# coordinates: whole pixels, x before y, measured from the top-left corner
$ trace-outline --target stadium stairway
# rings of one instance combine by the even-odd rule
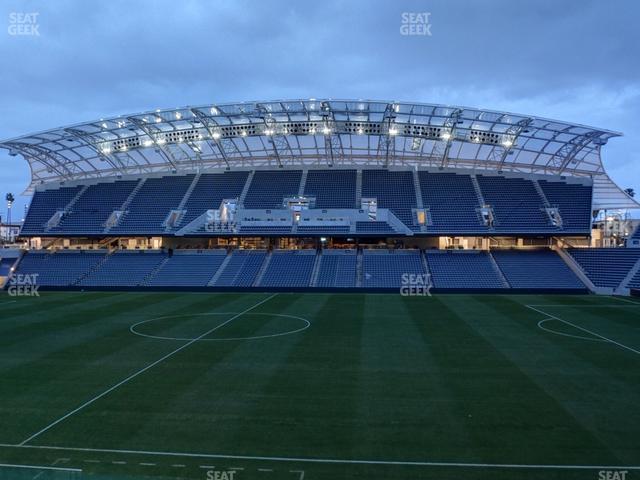
[[[623,282],[627,281],[630,273],[640,260],[640,249],[626,248],[571,248],[567,252],[579,266],[584,273],[592,282],[598,288],[597,293],[613,294],[621,287],[625,286]]]
[[[504,288],[511,288],[511,285],[495,258],[492,252],[489,252],[488,256],[496,273],[501,280],[502,283]]]
[[[585,273],[580,266],[564,248],[553,248],[556,252],[579,279],[592,293],[607,295],[614,293],[610,289],[606,289],[601,287],[597,287]]]
[[[273,256],[273,251],[268,251],[261,267],[258,271],[256,275],[255,279],[252,285],[255,286],[259,286],[267,270]]]
[[[624,296],[629,295],[632,288],[636,289],[640,288],[640,274],[637,272],[640,272],[640,258],[635,264],[621,283],[614,292],[615,294]]]

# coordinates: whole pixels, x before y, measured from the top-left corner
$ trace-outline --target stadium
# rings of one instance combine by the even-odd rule
[[[1,388],[0,478],[259,478],[263,479],[428,478],[596,478],[599,472],[638,472],[638,356],[638,301],[632,297],[640,282],[640,233],[632,233],[624,248],[604,248],[593,221],[604,211],[640,207],[605,171],[600,152],[621,133],[536,116],[445,105],[383,101],[312,99],[221,104],[150,111],[56,128],[0,142],[0,147],[29,163],[31,202],[19,234],[23,247],[1,249],[3,374]]]

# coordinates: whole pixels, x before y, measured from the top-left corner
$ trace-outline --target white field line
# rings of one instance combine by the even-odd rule
[[[18,302],[15,300],[11,301],[5,302],[0,302],[0,306],[10,304]]]
[[[582,340],[600,342],[607,342],[599,338],[591,338],[584,336],[573,335],[566,333],[559,332],[543,326],[546,322],[555,320],[554,318],[548,317],[539,321],[537,325],[542,330],[554,334],[562,336],[569,337]]]
[[[56,466],[60,463],[66,463],[71,459],[69,458],[57,458],[52,464],[52,466]],[[36,480],[42,476],[42,475],[48,471],[44,470],[43,470],[34,476],[32,480]]]
[[[19,465],[13,464],[0,464],[0,468],[5,468],[28,469],[34,469],[54,471],[75,472],[82,472],[81,469],[72,468],[68,468],[48,466]]]
[[[183,345],[167,354],[121,381],[89,400],[32,435],[19,444],[21,446],[36,438],[50,429],[88,406],[132,380],[148,370],[168,359],[191,345],[243,315],[272,299],[279,294],[275,293],[243,311],[235,315],[229,319],[199,336],[189,341]]]
[[[628,299],[617,296],[613,296],[611,297],[617,300],[635,305],[640,305],[640,303],[632,301]]]
[[[574,465],[552,464],[523,464],[501,463],[475,463],[453,462],[417,461],[383,460],[372,460],[286,457],[272,456],[260,456],[194,453],[168,452],[110,449],[83,448],[36,445],[22,445],[0,444],[0,447],[81,452],[135,455],[195,458],[248,460],[255,461],[289,462],[302,463],[374,465],[433,467],[485,468],[508,469],[537,469],[560,470],[629,470],[640,471],[640,466],[618,465]]]
[[[633,306],[640,306],[640,303],[636,303],[630,302],[632,304],[613,304],[609,305],[605,304],[592,304],[594,305],[586,304],[576,304],[572,305],[568,304],[528,304],[525,306],[534,307],[539,307],[570,308],[629,308]]]
[[[524,306],[535,311],[542,314],[571,326],[577,329],[590,334],[622,348],[632,352],[640,355],[640,351],[633,348],[627,346],[609,338],[592,331],[550,314],[549,313],[529,305]]]

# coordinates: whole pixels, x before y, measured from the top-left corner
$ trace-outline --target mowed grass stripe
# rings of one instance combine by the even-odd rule
[[[525,308],[523,303],[605,305],[589,297],[440,295],[433,298],[403,298],[397,295],[318,295],[290,294],[278,296],[255,311],[296,314],[313,320],[312,328],[295,335],[257,341],[199,342],[54,427],[35,442],[63,447],[102,447],[113,452],[68,453],[76,462],[97,457],[102,465],[85,464],[92,473],[116,474],[110,462],[127,460],[117,471],[131,475],[168,474],[166,468],[152,471],[135,463],[150,460],[142,454],[124,459],[118,449],[230,455],[366,460],[558,465],[640,465],[636,443],[640,421],[634,411],[640,396],[632,381],[635,370],[620,354],[612,356],[610,367],[604,362],[611,349],[594,350],[590,342],[562,338],[536,328],[541,316]],[[80,388],[159,350],[170,349],[186,342],[145,339],[128,333],[128,325],[151,313],[155,316],[184,312],[233,311],[263,295],[183,295],[202,303],[162,294],[132,294],[115,298],[135,298],[144,305],[128,316],[116,308],[91,312],[111,326],[105,330],[99,321],[85,325],[96,337],[85,344],[97,352],[90,367],[78,369]],[[390,465],[351,465],[284,462],[279,464],[234,457],[239,467],[272,468],[285,477],[287,469],[306,469],[306,478],[429,479],[514,478],[514,470],[498,470]],[[8,463],[50,464],[62,453],[37,449],[2,449],[0,459]],[[585,478],[585,473],[517,470],[517,478]],[[180,473],[186,478],[203,478],[199,460],[183,458],[164,462],[188,464]],[[250,320],[229,325],[229,331],[266,332],[271,323]],[[64,362],[73,369],[78,350],[69,349],[52,370],[55,375]],[[41,406],[31,403],[35,411],[45,411],[56,400],[43,397]],[[16,375],[7,390],[23,388],[25,380]],[[112,342],[121,342],[125,347],[102,356]],[[65,383],[68,397],[76,397],[76,385]],[[29,345],[28,357],[36,357],[35,345]],[[597,322],[599,314],[593,309],[590,313]],[[0,410],[6,400],[0,395]]]
[[[5,358],[2,367],[6,369],[0,376],[1,406],[5,432],[11,432],[16,441],[52,421],[105,387],[123,378],[169,350],[172,346],[149,342],[128,332],[128,316],[137,316],[167,308],[165,303],[169,302],[176,308],[181,308],[182,302],[173,303],[170,297],[156,297],[150,300],[142,296],[131,297],[108,306],[93,295],[84,308],[76,308],[70,311],[43,311],[42,316],[48,319],[50,325],[43,336],[41,327],[34,332],[35,340],[16,344],[14,358]],[[104,295],[108,300],[112,295]]]
[[[361,370],[359,389],[359,405],[362,427],[360,432],[363,439],[357,446],[358,458],[381,458],[400,459],[439,458],[444,423],[461,444],[465,443],[466,433],[452,413],[449,392],[442,385],[440,373],[422,334],[422,327],[432,315],[439,315],[437,300],[430,298],[405,298],[397,295],[388,297],[375,296],[367,297],[361,349]]]
[[[459,343],[447,347],[436,339],[431,345],[448,373],[445,377],[456,397],[464,399],[467,426],[476,447],[463,457],[469,461],[494,462],[499,458],[510,458],[515,463],[567,463],[579,458],[601,459],[607,463],[617,463],[611,452],[565,409],[560,400],[543,388],[532,375],[536,370],[532,358],[538,345],[528,343],[532,333],[528,325],[521,325],[513,317],[522,314],[521,306],[506,297],[470,296],[463,302],[445,299],[443,303],[459,321],[452,326],[459,331]],[[456,455],[456,449],[452,449],[451,455]]]
[[[259,396],[253,399],[252,407],[245,417],[245,423],[235,422],[233,438],[226,445],[225,452],[240,451],[248,455],[252,452],[261,452],[266,455],[288,455],[321,456],[331,452],[340,452],[344,455],[350,455],[357,446],[355,440],[362,427],[357,418],[357,383],[360,372],[358,343],[360,339],[364,300],[362,295],[289,295],[294,301],[285,311],[305,316],[314,322],[303,334],[283,337],[278,341],[273,340],[269,344],[272,349],[286,348],[286,355],[280,358],[264,383]]]
[[[69,321],[82,324],[75,336],[63,331],[56,336],[61,344],[45,356],[40,357],[37,343],[26,352],[33,354],[33,358],[26,357],[24,362],[3,375],[2,389],[3,397],[2,408],[6,410],[8,426],[15,423],[18,428],[6,430],[15,434],[18,430],[23,437],[63,415],[71,409],[163,355],[176,348],[176,344],[161,343],[133,335],[128,331],[129,318],[148,315],[162,311],[185,308],[185,304],[201,304],[203,308],[209,308],[213,305],[225,305],[239,298],[241,306],[246,299],[242,296],[202,298],[188,297],[175,301],[171,296],[146,298],[142,295],[128,296],[124,301],[89,312],[79,309],[69,314],[70,320],[56,314],[51,320],[53,324]]]
[[[286,337],[224,342],[201,342],[175,357],[152,375],[146,376],[143,383],[132,385],[136,392],[143,393],[146,388],[164,392],[169,388],[175,391],[169,397],[161,413],[153,406],[153,415],[143,417],[141,428],[126,442],[141,445],[152,444],[153,448],[160,448],[168,442],[179,446],[181,450],[190,449],[196,444],[199,451],[215,451],[236,452],[244,449],[241,442],[236,441],[236,437],[247,429],[254,429],[260,434],[268,433],[262,427],[263,418],[253,415],[254,410],[266,400],[263,392],[273,376],[287,360],[289,353],[306,332]],[[279,295],[250,314],[275,312],[296,314],[314,317],[313,312],[300,305],[301,295]],[[246,336],[259,336],[269,330],[269,324],[256,323],[244,316],[228,326],[232,331],[223,334]],[[190,381],[173,387],[167,382],[159,383],[161,374],[171,379],[179,370],[186,371]],[[264,438],[263,449],[267,446],[277,446],[280,439]],[[184,411],[192,412],[194,417],[185,418]],[[323,305],[320,297],[313,308]]]
[[[72,442],[76,445],[103,447],[114,442],[123,443],[129,448],[160,448],[167,443],[189,449],[209,444],[216,446],[213,441],[226,427],[223,420],[225,412],[224,398],[241,406],[243,394],[247,394],[252,388],[242,377],[242,372],[234,358],[243,356],[235,353],[241,349],[259,349],[261,344],[248,341],[214,342],[201,341],[193,344],[133,381],[123,386],[98,402],[94,403],[50,433],[51,439],[59,444]],[[282,308],[284,304],[278,296],[252,311],[260,312],[272,302],[277,302]],[[235,423],[243,414],[242,410],[237,413],[231,411],[230,415]],[[220,310],[233,312],[239,309],[231,305],[226,305]],[[246,299],[254,303],[261,296],[246,295]],[[221,319],[214,319],[211,325],[222,325]],[[100,421],[106,415],[112,420],[106,424]],[[200,313],[203,309],[195,309],[184,313]],[[233,321],[241,324],[245,321],[242,316]],[[93,425],[100,435],[90,432]],[[40,441],[46,443],[48,438],[46,434]],[[258,325],[250,324],[251,328],[258,329]],[[251,330],[246,332],[250,335],[256,332]]]
[[[481,296],[474,296],[465,303],[464,309],[469,311],[486,309],[492,318],[504,318],[508,321],[485,319],[479,315],[474,322],[469,315],[462,315],[485,340],[489,342],[530,380],[542,394],[539,398],[551,399],[564,411],[566,419],[552,409],[545,416],[548,420],[559,419],[552,430],[545,437],[543,432],[540,442],[550,447],[554,445],[557,453],[570,460],[569,452],[577,458],[586,456],[594,461],[618,463],[633,457],[627,456],[629,436],[635,429],[630,427],[624,415],[611,415],[611,411],[627,411],[631,398],[638,398],[639,390],[624,378],[617,378],[615,368],[608,368],[603,360],[612,356],[601,344],[550,334],[536,327],[539,320],[534,311],[529,310],[521,311],[522,306],[509,297],[501,297],[499,301]],[[531,402],[532,396],[523,396],[523,406]],[[619,393],[612,398],[611,391]],[[604,416],[595,412],[606,412]]]

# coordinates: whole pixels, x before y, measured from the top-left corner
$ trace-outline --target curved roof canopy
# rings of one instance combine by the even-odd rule
[[[638,207],[637,203],[621,191],[607,176],[601,161],[600,151],[610,138],[622,135],[612,131],[531,116],[471,108],[429,104],[356,100],[321,100],[312,99],[206,105],[153,111],[104,119],[53,129],[0,142],[0,146],[14,155],[21,154],[29,163],[32,176],[29,191],[39,184],[119,175],[190,171],[207,168],[314,166],[330,165],[443,167],[573,176],[606,177],[608,187],[617,191],[608,195],[609,208]]]

